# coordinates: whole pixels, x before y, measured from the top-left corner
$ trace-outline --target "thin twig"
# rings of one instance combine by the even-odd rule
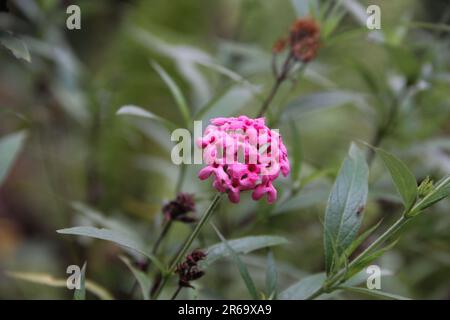
[[[179,285],[177,289],[174,293],[171,299],[171,300],[175,300],[178,294],[179,294],[183,287]]]

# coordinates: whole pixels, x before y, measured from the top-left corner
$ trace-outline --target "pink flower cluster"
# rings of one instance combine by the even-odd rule
[[[201,180],[206,180],[212,173],[215,178],[213,184],[214,188],[221,192],[226,192],[231,202],[236,203],[240,202],[240,191],[253,190],[252,199],[258,200],[267,194],[268,203],[273,203],[277,197],[277,191],[271,182],[278,178],[280,171],[285,177],[290,173],[290,167],[286,149],[278,132],[267,127],[263,118],[252,119],[245,116],[240,116],[236,118],[215,118],[211,120],[211,124],[206,128],[203,137],[196,142],[203,150],[203,158],[207,166],[200,171],[198,175]]]

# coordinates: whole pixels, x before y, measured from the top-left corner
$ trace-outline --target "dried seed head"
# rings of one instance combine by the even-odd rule
[[[295,21],[291,27],[289,41],[291,47],[292,53],[296,59],[302,62],[308,62],[315,58],[317,54],[319,48],[320,32],[320,28],[316,21],[311,18],[303,18]]]
[[[183,222],[188,223],[194,222],[197,220],[195,218],[187,216],[187,213],[195,211],[195,203],[193,195],[185,193],[181,193],[177,195],[176,199],[171,201],[165,205],[164,205],[162,210],[167,220],[174,220]]]
[[[275,43],[272,49],[272,50],[274,54],[278,54],[284,51],[286,47],[287,42],[286,38],[279,38]]]
[[[205,274],[204,271],[200,270],[198,266],[198,262],[205,259],[207,255],[203,251],[199,250],[195,250],[186,257],[185,261],[179,264],[178,265],[175,271],[179,276],[179,285],[183,287],[188,287],[192,288],[194,287],[189,283],[200,278]]]

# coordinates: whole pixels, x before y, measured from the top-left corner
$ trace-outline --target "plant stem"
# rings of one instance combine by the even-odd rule
[[[197,224],[192,232],[185,241],[183,245],[175,257],[172,261],[170,266],[166,275],[163,276],[161,283],[155,290],[152,296],[153,299],[156,299],[159,295],[163,288],[166,284],[169,278],[175,270],[177,265],[182,259],[185,255],[203,227],[213,213],[221,198],[223,194],[221,193],[217,193],[203,215],[200,220]]]
[[[175,300],[178,294],[179,294],[183,287],[182,286],[178,286],[177,290],[175,291],[171,299],[171,300]]]
[[[368,247],[359,255],[353,260],[349,264],[346,268],[342,269],[333,276],[326,282],[326,286],[324,285],[307,297],[306,300],[311,300],[316,298],[322,294],[328,292],[332,291],[344,281],[346,280],[345,277],[347,271],[357,264],[375,249],[393,237],[411,218],[407,218],[405,214],[402,214],[402,216]]]
[[[165,224],[161,233],[155,243],[152,249],[152,254],[157,254],[157,252],[162,241],[163,240],[170,229],[172,225],[173,220],[167,220],[165,223]]]
[[[283,82],[286,78],[290,70],[290,62],[291,62],[293,58],[292,51],[287,57],[284,63],[280,74],[276,75],[276,79],[268,96],[261,106],[260,110],[257,115],[257,119],[258,118],[264,115],[274,98],[279,88]]]

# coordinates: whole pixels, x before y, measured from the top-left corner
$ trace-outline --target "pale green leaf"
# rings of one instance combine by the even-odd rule
[[[324,273],[321,273],[308,276],[299,281],[280,293],[278,297],[282,300],[304,300],[319,289],[320,289],[322,285],[326,279],[326,275]]]
[[[289,242],[285,238],[277,236],[249,236],[241,238],[227,241],[228,245],[233,249],[233,251],[239,254],[246,254],[256,250],[277,245],[285,244]],[[226,246],[226,245],[222,243],[218,243],[209,247],[206,251],[207,251],[207,258],[204,262],[205,265],[210,265],[219,259],[230,255],[229,251]]]
[[[117,244],[134,250],[149,258],[161,271],[165,272],[165,268],[162,264],[156,257],[149,253],[149,251],[140,244],[134,240],[129,238],[125,235],[119,232],[107,229],[102,229],[89,226],[82,226],[70,228],[57,230],[57,233],[71,235],[84,236],[99,239],[113,242]]]
[[[273,253],[270,249],[267,255],[266,279],[266,292],[268,297],[272,299],[276,299],[277,291],[278,275],[277,268]]]
[[[0,43],[6,48],[11,51],[16,58],[26,60],[24,61],[31,62],[31,56],[26,44],[19,38],[13,35],[12,33],[5,31],[0,30]]]
[[[409,298],[407,298],[399,295],[388,293],[378,290],[374,289],[370,289],[359,287],[348,287],[342,286],[344,287],[339,287],[340,289],[351,292],[356,293],[358,293],[374,297],[379,299],[398,300],[412,300]]]
[[[241,276],[244,281],[247,288],[250,294],[254,300],[258,300],[258,294],[254,283],[249,273],[247,268],[243,262],[241,260],[238,255],[229,244],[228,242],[223,236],[217,228],[211,223],[218,236],[219,237],[231,256],[238,267]]]
[[[169,132],[174,131],[177,127],[177,126],[168,120],[156,115],[153,113],[144,109],[141,107],[133,105],[125,105],[120,108],[116,113],[118,115],[128,115],[140,117],[145,118],[156,121],[164,125]]]
[[[0,185],[3,183],[16,158],[22,147],[26,137],[26,131],[20,131],[15,133],[9,134],[0,138]]]
[[[350,104],[359,105],[365,105],[366,103],[364,97],[359,93],[341,90],[332,90],[328,91],[314,93],[303,95],[291,102],[284,108],[281,119],[281,122],[286,122],[300,117],[309,112],[315,112],[330,108],[334,108]]]
[[[25,272],[6,272],[6,275],[12,278],[29,282],[48,286],[52,287],[56,287],[67,288],[67,280],[64,278],[56,278],[51,275],[45,273]],[[89,280],[85,280],[85,286],[86,290],[90,292],[94,295],[103,300],[112,300],[113,298],[111,294],[107,290],[96,283]]]

